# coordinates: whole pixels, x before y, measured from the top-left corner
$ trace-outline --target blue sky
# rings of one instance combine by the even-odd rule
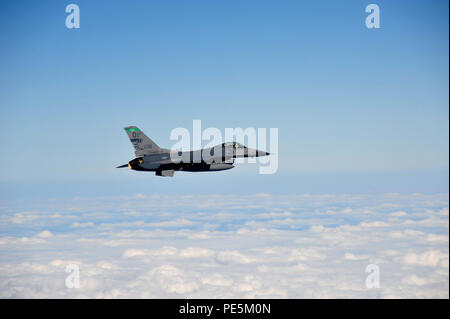
[[[0,148],[0,197],[9,198],[133,194],[144,189],[149,193],[192,193],[221,193],[246,192],[290,193],[348,193],[401,192],[448,193],[449,136],[448,131],[448,1],[377,1],[381,11],[381,28],[368,30],[364,25],[366,1],[327,2],[323,1],[101,1],[77,1],[81,11],[81,29],[70,30],[65,27],[65,7],[70,1],[48,1],[38,4],[29,0],[0,4]],[[191,128],[193,119],[201,119],[204,127],[277,127],[279,131],[279,172],[270,176],[258,176],[256,165],[246,164],[227,172],[198,175],[183,173],[170,180],[113,168],[133,158],[133,151],[121,127],[128,125],[138,125],[161,146],[170,147],[174,142],[169,140],[170,130],[179,126]]]
[[[449,242],[449,198],[448,1],[288,1],[243,0],[211,1],[77,1],[81,11],[81,29],[67,30],[65,7],[72,1],[1,1],[0,19],[0,298],[301,298],[448,298]],[[256,164],[240,164],[232,170],[213,173],[176,173],[172,179],[115,167],[133,158],[133,149],[122,127],[136,124],[162,147],[171,147],[170,133],[176,126],[191,129],[195,119],[202,120],[202,128],[252,127],[279,128],[279,171],[274,175],[260,175]],[[381,29],[365,28],[366,4],[377,2],[381,11]],[[365,285],[367,265],[378,265],[381,276],[380,288],[370,289]],[[67,265],[80,266],[80,289],[66,288]]]

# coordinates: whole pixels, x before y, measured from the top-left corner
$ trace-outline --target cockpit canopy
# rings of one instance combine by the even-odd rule
[[[223,143],[223,146],[227,148],[229,147],[233,147],[235,149],[239,149],[243,148],[242,149],[246,148],[245,146],[239,143],[235,142],[226,142],[228,143]]]

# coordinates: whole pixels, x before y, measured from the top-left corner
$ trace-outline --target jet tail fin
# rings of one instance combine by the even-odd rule
[[[141,131],[138,127],[134,126],[129,126],[124,128],[132,144],[135,149],[135,154],[137,157],[147,155],[154,153],[158,153],[160,151],[160,147]]]

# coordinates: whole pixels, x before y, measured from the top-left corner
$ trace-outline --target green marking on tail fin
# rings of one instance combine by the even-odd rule
[[[140,131],[139,128],[135,127],[136,128],[128,128],[124,130],[127,132],[135,132]]]

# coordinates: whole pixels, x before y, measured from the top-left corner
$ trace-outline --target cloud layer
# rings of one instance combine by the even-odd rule
[[[419,194],[349,195],[294,195],[284,196],[265,194],[242,196],[223,195],[201,196],[167,196],[138,194],[134,197],[108,198],[76,198],[65,200],[29,201],[0,201],[0,297],[5,298],[290,298],[449,298],[449,221],[448,194],[426,195]],[[366,266],[376,264],[380,272],[380,288],[366,288]],[[66,288],[66,280],[69,275],[65,267],[72,264],[79,266],[80,288]]]

